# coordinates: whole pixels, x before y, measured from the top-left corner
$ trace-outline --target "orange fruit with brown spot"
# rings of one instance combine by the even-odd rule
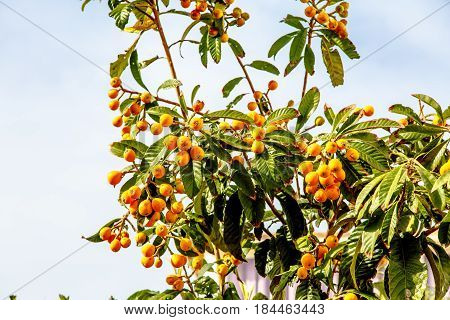
[[[336,143],[338,147],[339,150],[343,150],[347,148],[348,144],[346,140],[344,139],[340,139],[336,141]]]
[[[316,192],[319,188],[319,186],[317,185],[307,185],[305,189],[305,191],[307,194],[311,194],[312,195],[316,193]]]
[[[163,130],[163,126],[159,123],[153,123],[150,128],[150,130],[153,135],[157,135],[161,134]]]
[[[161,236],[159,237],[163,238],[167,237],[168,233],[168,229],[166,225],[165,224],[161,224],[157,226],[155,231],[156,235]]]
[[[173,289],[176,291],[182,291],[184,287],[184,282],[180,279],[178,280],[176,280],[173,285]]]
[[[370,105],[363,107],[363,112],[365,116],[372,116],[374,113],[374,107]]]
[[[342,169],[340,169],[333,173],[333,174],[337,181],[340,182],[344,181],[346,177],[346,174],[344,170]]]
[[[257,114],[254,119],[254,124],[259,127],[262,127],[264,124],[266,120],[264,116],[260,115]]]
[[[331,249],[337,247],[339,243],[339,239],[334,235],[330,235],[326,238],[325,242],[326,246]]]
[[[278,84],[277,81],[273,80],[271,80],[268,84],[268,89],[272,91],[274,91],[278,88]]]
[[[120,241],[121,247],[124,248],[128,248],[131,244],[131,240],[127,237],[122,237]]]
[[[337,172],[337,171],[342,169],[342,164],[339,159],[332,159],[328,162],[328,166],[331,172],[333,173]]]
[[[140,121],[139,120],[136,124],[136,127],[141,131],[146,131],[148,128],[148,123],[144,120]]]
[[[190,149],[192,145],[191,139],[189,137],[185,136],[182,136],[178,138],[177,144],[180,151],[186,151]]]
[[[327,196],[325,190],[321,189],[318,189],[314,195],[314,198],[317,202],[322,203],[326,202],[327,200]]]
[[[326,188],[327,187],[335,184],[335,180],[334,176],[331,175],[325,178],[319,177],[319,182],[322,186]]]
[[[165,219],[167,223],[175,223],[178,219],[178,214],[174,213],[173,211],[169,210],[165,215]]]
[[[166,173],[166,172],[165,168],[162,165],[158,164],[160,165],[156,165],[152,170],[152,174],[156,179],[160,179],[164,177]]]
[[[338,147],[336,143],[337,142],[328,141],[330,142],[327,142],[325,149],[326,152],[332,154],[336,153],[338,151]]]
[[[203,119],[198,117],[194,117],[190,122],[190,128],[195,131],[199,131],[203,129],[203,125],[204,125]]]
[[[193,258],[191,262],[191,265],[194,270],[200,270],[202,268],[203,264],[203,256],[197,256]]]
[[[182,167],[188,165],[190,161],[190,156],[188,152],[186,151],[181,151],[176,155],[175,159],[175,163],[176,162],[178,166]]]
[[[159,221],[161,217],[161,213],[159,212],[153,212],[153,213],[148,220],[145,225],[147,227],[153,227],[157,221]]]
[[[154,264],[154,257],[152,256],[148,257],[144,256],[141,259],[141,264],[146,268],[151,268]]]
[[[239,130],[241,130],[245,127],[245,123],[241,121],[237,120],[233,120],[231,125],[232,129],[237,131]]]
[[[316,17],[317,21],[322,24],[327,24],[329,20],[329,16],[323,9]]]
[[[324,258],[324,256],[328,253],[329,249],[325,246],[323,245],[319,245],[317,248],[317,257],[319,260]]]
[[[173,187],[169,184],[164,183],[159,186],[159,192],[162,196],[167,197],[168,197],[173,194]]]
[[[110,83],[111,87],[115,88],[120,87],[122,83],[119,77],[113,77],[112,79],[111,77]]]
[[[346,154],[346,158],[350,161],[357,161],[359,159],[360,155],[358,151],[355,149],[351,148],[347,150]]]
[[[158,212],[162,212],[166,207],[166,203],[164,199],[159,198],[156,198],[152,199],[152,207],[153,211]]]
[[[123,176],[122,172],[118,171],[112,171],[108,173],[107,177],[108,183],[114,186],[115,186],[121,182]]]
[[[144,200],[140,203],[138,208],[139,214],[145,217],[149,215],[153,212],[152,203],[150,200],[146,199],[147,200]]]
[[[176,282],[175,281],[179,280],[180,276],[176,275],[168,275],[166,278],[166,283],[169,285],[174,285],[172,284]]]
[[[112,231],[111,233],[111,228],[107,227],[103,227],[99,232],[99,237],[104,241],[109,239],[111,235]]]
[[[142,103],[146,104],[150,103],[152,99],[152,95],[148,92],[145,92],[141,94],[140,98],[142,102]]]
[[[204,107],[205,103],[203,101],[197,100],[194,104],[192,108],[193,108],[193,111],[197,113],[201,112],[201,111]]]
[[[317,174],[322,178],[327,178],[331,173],[330,169],[329,169],[328,165],[323,163],[324,164],[320,164],[317,170]]]
[[[115,99],[116,100],[111,100],[109,103],[109,108],[113,111],[117,110],[119,108],[120,104],[119,100]]]
[[[317,10],[312,6],[308,6],[305,10],[305,15],[310,18],[314,17],[316,14]]]
[[[301,257],[301,263],[304,268],[308,270],[310,270],[314,268],[316,260],[314,256],[308,252]]]
[[[196,161],[200,161],[203,159],[205,155],[204,151],[201,147],[197,146],[193,146],[190,150],[190,156],[192,160]]]
[[[121,116],[117,116],[113,118],[112,123],[114,127],[118,127],[122,126],[123,122],[123,117]]]
[[[173,254],[171,257],[171,263],[174,268],[179,268],[183,266],[187,263],[187,259],[186,256],[179,254]]]

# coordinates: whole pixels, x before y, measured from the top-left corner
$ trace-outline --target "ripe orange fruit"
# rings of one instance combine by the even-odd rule
[[[173,187],[169,184],[164,183],[159,186],[159,192],[162,196],[167,197],[169,197],[173,192]]]
[[[327,141],[326,147],[325,149],[327,153],[333,154],[337,152],[338,151],[338,147],[336,143],[331,141],[329,141],[328,143]]]
[[[145,233],[141,232],[140,232],[136,234],[135,239],[136,242],[139,246],[139,244],[143,244],[147,239],[147,237]]]
[[[339,159],[332,159],[328,162],[328,166],[331,172],[333,173],[337,172],[337,171],[342,169],[342,164]]]
[[[184,8],[189,8],[191,4],[191,0],[181,0],[181,6]]]
[[[154,212],[150,217],[146,223],[145,227],[152,227],[154,226],[156,222],[160,220],[161,216],[160,212]]]
[[[136,102],[132,104],[129,109],[130,109],[131,114],[136,115],[140,114],[140,113],[142,109],[142,107]]]
[[[331,175],[330,174],[327,178],[319,177],[319,181],[322,186],[326,188],[327,187],[335,184],[335,177]]]
[[[245,25],[245,19],[241,18],[238,18],[236,21],[236,25],[239,27],[241,27]]]
[[[312,171],[305,176],[305,180],[306,184],[311,185],[313,186],[318,185],[319,181],[319,174],[318,176],[317,172]]]
[[[403,118],[403,119],[398,120],[398,123],[403,126],[407,126],[409,122],[407,118]]]
[[[117,116],[113,118],[112,122],[113,126],[118,127],[122,126],[123,122],[123,120],[122,116]]]
[[[121,247],[124,248],[128,248],[131,244],[131,240],[127,237],[122,237],[120,241]]]
[[[146,199],[147,200],[144,200],[140,203],[138,208],[139,214],[143,216],[147,216],[151,214],[153,211],[152,204],[150,200]]]
[[[310,18],[314,17],[316,14],[317,10],[312,6],[308,6],[305,10],[305,15]]]
[[[221,131],[225,131],[230,129],[230,124],[227,122],[222,122],[219,124],[219,128]]]
[[[193,146],[190,150],[190,156],[192,160],[196,161],[200,161],[203,159],[205,155],[204,151],[201,147],[197,146]]]
[[[266,120],[264,116],[260,115],[257,114],[254,119],[254,124],[259,127],[263,126]]]
[[[177,144],[180,151],[186,151],[190,149],[192,145],[191,139],[189,137],[185,136],[180,136],[178,139]]]
[[[133,202],[133,198],[132,198],[130,193],[129,190],[127,190],[123,192],[121,196],[121,201],[126,204],[131,204]]]
[[[184,282],[180,279],[178,280],[176,280],[173,285],[173,289],[176,291],[182,291],[184,287]]]
[[[252,136],[254,139],[259,141],[264,139],[266,133],[264,129],[262,128],[256,127],[252,132]]]
[[[151,268],[153,266],[154,262],[154,257],[152,256],[148,257],[144,256],[141,259],[141,264],[146,268]]]
[[[119,108],[120,104],[119,100],[115,99],[116,100],[111,100],[109,103],[109,108],[113,111],[117,110]]]
[[[156,268],[160,268],[163,264],[163,262],[158,256],[155,260],[154,264]]]
[[[328,253],[329,249],[325,246],[323,245],[319,245],[317,248],[317,257],[319,260],[323,258],[324,258],[324,256]]]
[[[344,170],[342,169],[340,169],[333,173],[333,174],[338,182],[341,182],[345,180],[346,176],[346,174]]]
[[[197,100],[194,104],[192,108],[193,108],[193,111],[197,113],[202,112],[200,111],[204,108],[204,104],[205,105],[203,101]]]
[[[331,249],[336,247],[339,243],[339,239],[334,235],[330,235],[326,238],[325,242],[326,246]]]
[[[245,127],[245,123],[241,121],[237,120],[233,120],[231,125],[232,129],[237,130],[235,131],[241,130]]]
[[[121,131],[122,134],[129,134],[131,132],[131,128],[128,126],[124,126]]]
[[[338,22],[333,18],[330,17],[328,22],[328,26],[327,26],[330,30],[334,31],[336,30],[338,26]]]
[[[155,231],[156,235],[160,236],[161,238],[165,238],[168,234],[168,230],[165,224],[161,224],[157,226]]]
[[[190,128],[195,131],[199,131],[202,130],[203,126],[203,119],[198,117],[194,117],[190,122]]]
[[[252,145],[251,150],[256,154],[260,154],[264,152],[265,148],[264,143],[260,141],[255,140]]]
[[[255,91],[253,97],[254,95],[254,99],[256,100],[260,100],[263,96],[263,93],[260,91]]]
[[[190,239],[186,238],[182,238],[180,241],[180,246],[181,250],[186,251],[188,251],[192,249],[192,241]]]
[[[174,268],[179,268],[183,266],[187,263],[187,259],[186,256],[179,254],[173,254],[171,257],[171,263]]]
[[[340,139],[336,141],[336,143],[338,147],[339,150],[343,150],[347,148],[348,144],[346,140],[344,139]]]
[[[307,153],[311,156],[315,157],[319,155],[321,152],[321,146],[315,142],[307,147]]]
[[[305,189],[305,192],[308,194],[315,194],[319,187],[318,185],[307,185]]]
[[[192,20],[199,21],[201,17],[201,12],[198,10],[193,10],[192,12],[191,10],[190,16]]]
[[[212,13],[214,18],[217,19],[221,19],[223,17],[224,13],[221,9],[217,8],[215,8]]]
[[[137,200],[133,200],[129,207],[129,212],[132,214],[136,213],[138,209],[138,207],[139,201]]]
[[[169,285],[174,285],[172,284],[176,282],[174,281],[177,281],[180,277],[177,275],[168,275],[166,278],[166,283]]]
[[[107,227],[103,227],[99,232],[99,235],[102,240],[104,240],[104,241],[109,239],[111,235],[111,228]]]
[[[216,270],[218,274],[222,277],[225,277],[227,274],[229,270],[228,266],[225,264],[221,264],[217,266],[217,270]]]
[[[155,198],[153,199],[152,200],[152,209],[156,212],[162,212],[166,207],[166,203],[164,199],[159,198]]]
[[[175,160],[175,162],[181,167],[185,166],[189,163],[190,159],[190,156],[188,152],[186,151],[181,151],[176,155]]]
[[[330,185],[326,187],[325,191],[326,195],[329,200],[334,201],[338,199],[340,195],[340,191],[339,187],[338,187],[334,185]]]
[[[116,252],[118,252],[120,250],[121,246],[121,244],[119,240],[118,239],[115,239],[110,243],[110,247],[111,251]]]
[[[116,77],[112,77],[114,78],[111,78],[110,83],[111,87],[115,88],[120,87],[122,82],[121,82],[120,78]]]
[[[317,16],[316,18],[319,23],[323,24],[327,24],[329,20],[329,16],[326,12],[322,10]]]
[[[297,277],[301,280],[303,280],[307,278],[308,276],[308,270],[304,267],[300,267],[297,271]]]
[[[165,176],[166,172],[165,168],[162,165],[158,164],[152,170],[152,174],[156,179],[160,179]]]
[[[273,80],[269,82],[268,85],[268,89],[272,91],[276,90],[278,88],[278,84],[277,81]]]
[[[253,144],[254,140],[252,137],[246,137],[242,139],[244,140],[243,141],[250,146]]]
[[[363,107],[363,112],[365,116],[372,116],[374,113],[374,107],[370,105]]]
[[[357,161],[359,158],[359,152],[355,149],[351,148],[347,150],[346,154],[346,158],[350,161]]]
[[[131,115],[131,113],[130,108],[125,108],[122,112],[123,117],[126,118],[130,117]]]
[[[327,178],[330,174],[331,172],[327,164],[320,164],[317,170],[317,174],[322,178]]]
[[[147,243],[146,244],[142,246],[141,251],[142,255],[146,257],[151,257],[155,254],[156,248],[153,244]]]
[[[159,122],[162,127],[168,127],[172,125],[173,123],[173,117],[171,115],[167,114],[164,114],[160,116],[160,122]]]
[[[144,119],[143,121],[139,121],[136,123],[136,127],[141,131],[146,131],[148,128],[148,124]]]
[[[121,182],[123,176],[122,172],[118,171],[112,171],[108,173],[107,177],[108,183],[114,186],[115,186]]]
[[[314,195],[314,198],[317,202],[322,203],[326,202],[327,200],[327,196],[325,190],[321,189],[318,189]]]
[[[163,129],[162,125],[159,123],[153,123],[150,128],[151,133],[154,135],[158,135],[162,133]]]
[[[112,89],[108,91],[108,97],[111,99],[116,99],[118,97],[119,93],[120,92],[116,89]]]
[[[207,7],[207,2],[204,0],[199,0],[201,1],[197,1],[196,5],[196,9],[202,12],[206,11]]]
[[[353,293],[348,293],[346,294],[345,294],[343,299],[346,300],[358,300],[358,297]]]
[[[202,268],[203,264],[203,256],[197,256],[192,259],[191,265],[194,270],[200,270]]]
[[[136,156],[135,152],[131,149],[126,149],[123,156],[126,161],[130,162],[134,162],[136,158]]]
[[[301,257],[301,263],[303,267],[307,270],[313,269],[315,265],[316,260],[314,256],[308,252]]]
[[[177,146],[177,142],[178,138],[176,136],[172,135],[169,135],[165,137],[164,142],[165,147],[169,150],[174,150]]]
[[[141,94],[140,98],[142,102],[142,103],[146,104],[150,103],[152,99],[152,95],[148,92],[145,92]]]
[[[175,182],[175,190],[178,192],[176,193],[183,194],[185,191],[183,182],[179,179],[178,178]]]
[[[309,173],[313,171],[313,163],[310,161],[305,161],[301,163],[300,162],[299,169],[300,173],[304,176],[305,176]]]
[[[249,102],[247,106],[247,107],[249,111],[253,111],[256,110],[258,106],[256,102]]]

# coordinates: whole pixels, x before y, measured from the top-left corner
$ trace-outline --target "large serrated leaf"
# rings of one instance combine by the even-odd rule
[[[421,123],[420,117],[416,114],[412,108],[404,106],[400,104],[396,104],[389,107],[389,111],[395,113],[399,114],[404,115],[413,119],[418,123]]]
[[[278,52],[290,42],[297,33],[298,32],[292,32],[292,33],[284,35],[274,42],[269,51],[268,56],[269,58],[273,57],[275,58]]]
[[[344,84],[344,71],[342,61],[339,52],[335,49],[331,49],[328,42],[322,39],[322,54],[323,60],[330,78],[331,82],[334,87]]]
[[[314,87],[307,91],[305,95],[302,99],[299,106],[298,110],[300,114],[297,121],[296,128],[297,133],[306,123],[317,108],[319,104],[320,100],[320,91],[315,87]]]
[[[222,89],[223,97],[225,98],[229,97],[229,96],[232,91],[244,78],[243,77],[240,77],[233,79],[226,83],[224,87]]]
[[[281,74],[277,67],[272,64],[268,62],[259,60],[256,60],[251,63],[252,64],[246,65],[248,66],[258,70],[267,72],[277,75]]]
[[[290,195],[284,192],[277,195],[277,199],[279,200],[281,205],[283,209],[283,213],[285,214],[288,228],[293,240],[295,240],[307,234],[306,224],[306,220],[303,215],[301,211],[300,207],[297,201]]]
[[[222,111],[217,111],[205,114],[204,117],[206,117],[210,119],[222,119],[220,118],[238,120],[247,123],[253,123],[253,120],[247,115],[239,111],[235,110],[220,110]]]
[[[270,124],[271,123],[279,121],[288,120],[292,119],[298,116],[298,111],[293,108],[285,107],[287,108],[281,108],[277,109],[268,116],[266,120],[266,123]]]
[[[440,118],[443,119],[443,114],[441,106],[431,97],[423,94],[413,94],[412,96],[416,98],[425,103],[434,109],[437,113]]]

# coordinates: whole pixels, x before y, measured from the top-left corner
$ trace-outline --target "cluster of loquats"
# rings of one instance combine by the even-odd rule
[[[336,5],[328,6],[329,1],[325,2],[322,6],[314,1],[308,0],[301,0],[301,2],[309,4],[305,10],[305,15],[330,30],[336,33],[340,38],[344,39],[348,38],[347,23],[347,19],[344,19],[348,17],[349,2],[341,2]],[[329,9],[329,12],[326,10]]]
[[[212,38],[219,38],[224,43],[229,42],[229,37],[227,33],[228,28],[232,26],[243,27],[250,16],[247,12],[243,12],[241,8],[236,7],[228,13],[227,11],[234,2],[234,0],[225,0],[221,1],[211,0],[199,0],[195,1],[191,0],[181,0],[181,6],[186,9],[189,9],[192,5],[195,7],[190,13],[191,19],[195,21],[203,21],[206,25],[208,34]]]

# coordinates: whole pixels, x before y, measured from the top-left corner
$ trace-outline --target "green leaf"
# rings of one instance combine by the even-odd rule
[[[243,113],[239,111],[235,110],[220,110],[222,111],[218,111],[205,114],[204,117],[206,117],[212,120],[224,118],[225,119],[232,119],[241,121],[247,123],[253,123],[253,121],[250,117]]]
[[[447,213],[443,220],[441,222],[438,232],[438,238],[440,243],[446,246],[450,244],[450,213]]]
[[[155,142],[150,146],[147,149],[144,155],[144,158],[147,165],[151,168],[157,164],[166,152],[166,149],[164,145],[164,138],[161,138],[161,139]]]
[[[391,250],[389,266],[389,295],[391,300],[402,300],[407,299],[420,300],[424,296],[428,278],[426,265],[420,261],[421,256],[420,252],[421,252],[420,240],[406,234],[404,238],[396,237],[391,241]]]
[[[444,133],[449,132],[445,127],[436,126],[432,125],[408,125],[408,126],[399,130],[399,136],[404,139],[413,140],[419,140]]]
[[[201,187],[203,177],[202,176],[202,169],[201,165],[202,165],[201,161],[191,161],[187,166],[181,167],[180,171],[186,194],[192,199],[197,195],[200,190],[200,185]]]
[[[321,300],[321,291],[319,286],[310,280],[307,281],[304,281],[300,283],[296,290],[295,299],[298,300]]]
[[[439,300],[444,298],[449,289],[450,285],[450,258],[445,249],[440,246],[432,241],[428,240],[428,245],[432,247],[436,253],[436,255],[433,255],[433,258],[437,267],[439,275],[439,280],[441,281],[436,281],[436,275],[434,275],[435,285],[435,299]],[[436,283],[440,282],[440,286]]]
[[[235,40],[230,38],[228,42],[229,45],[235,55],[236,56],[240,58],[244,58],[245,56],[245,52],[240,44],[240,43]]]
[[[294,118],[298,116],[298,111],[293,108],[285,107],[287,108],[280,108],[271,113],[266,120],[266,124],[267,122],[269,124],[274,122],[281,121],[289,119],[289,120]]]
[[[228,82],[227,83],[223,88],[222,91],[224,99],[225,98],[229,97],[229,96],[232,91],[244,78],[245,77],[239,77],[234,79],[233,79]]]
[[[394,121],[389,119],[385,119],[381,118],[381,119],[360,122],[354,125],[348,127],[343,130],[342,133],[346,133],[362,131],[367,131],[377,129],[384,129],[399,128],[402,126],[396,121]]]
[[[329,123],[329,124],[333,124],[335,118],[335,114],[333,110],[329,105],[325,103],[324,109],[324,113],[325,117]]]
[[[148,114],[155,115],[159,116],[164,114],[168,114],[176,118],[182,118],[182,116],[177,112],[170,108],[166,107],[157,106],[150,108],[147,112]]]
[[[295,63],[299,62],[302,56],[305,47],[307,35],[307,31],[308,30],[304,29],[300,31],[294,36],[290,49],[289,58],[290,63]]]
[[[363,206],[367,198],[371,193],[374,188],[383,180],[386,174],[382,174],[372,179],[361,191],[358,195],[355,205],[355,208],[357,216],[359,216],[359,213]]]
[[[269,298],[262,293],[259,292],[257,293],[253,296],[252,300],[269,300]]]
[[[189,33],[200,21],[193,21],[185,30],[183,33],[181,38],[180,39],[179,50],[181,56],[181,49],[184,42]]]
[[[139,67],[138,60],[138,54],[137,50],[134,50],[130,57],[130,68],[133,76],[137,83],[142,86],[142,87],[148,91],[148,90],[143,81],[142,78]]]
[[[386,213],[383,219],[382,226],[382,232],[381,232],[383,240],[388,246],[390,245],[391,241],[395,234],[398,220],[398,203],[395,203]]]
[[[93,0],[84,0],[81,7],[81,9],[83,12],[85,8],[88,3],[92,1]]]
[[[243,224],[241,221],[245,220],[245,217],[243,217],[243,208],[239,199],[238,193],[236,192],[231,195],[226,204],[224,218],[224,241],[228,248],[231,254],[236,258],[242,261],[245,261],[242,255],[243,254],[241,244]]]
[[[241,163],[232,164],[235,168],[232,173],[231,176],[232,181],[236,184],[240,191],[241,192],[245,195],[249,197],[255,197],[256,193],[255,185],[254,184],[250,175],[243,165],[239,164]]]
[[[416,166],[417,170],[419,173],[424,184],[424,186],[428,192],[431,201],[435,207],[441,209],[439,210],[443,210],[445,208],[446,202],[445,198],[446,199],[444,190],[440,188],[435,191],[432,191],[433,187],[437,180],[433,174],[424,168],[420,166]]]
[[[406,170],[404,164],[393,169],[385,175],[378,188],[377,193],[373,198],[372,205],[369,210],[369,212],[374,212],[380,205],[384,210],[388,207],[393,195],[399,193],[403,186],[403,182],[406,178]]]
[[[381,171],[385,171],[389,168],[388,159],[387,161],[388,156],[387,151],[376,144],[378,143],[360,142],[352,141],[351,147],[357,150],[360,154],[361,159],[365,161],[375,168]]]
[[[344,39],[341,38],[333,31],[322,29],[321,32],[324,33],[331,42],[336,45],[351,59],[358,59],[361,57],[360,56],[357,51],[355,46],[348,38]]]
[[[138,69],[139,68],[141,70],[147,67],[153,63],[154,62],[160,59],[162,59],[162,57],[156,56],[150,59],[146,60],[145,60],[139,63]]]
[[[304,29],[304,27],[302,24],[302,22],[307,22],[307,20],[301,17],[290,15],[292,14],[288,14],[281,22],[283,22],[290,26],[291,26],[298,29]]]
[[[116,77],[120,77],[125,69],[127,68],[130,58],[131,55],[135,49],[140,37],[138,37],[133,43],[130,48],[125,51],[125,54],[122,54],[118,55],[118,57],[116,61],[110,64],[110,76],[111,78]]]
[[[146,144],[133,140],[123,140],[120,142],[115,142],[111,144],[110,149],[111,153],[112,153],[118,157],[123,158],[124,151],[127,149],[133,149],[136,153],[136,157],[139,159],[143,159],[148,148]]]
[[[208,62],[208,56],[209,48],[208,46],[209,36],[207,32],[205,32],[202,37],[199,46],[199,52],[202,64],[206,69]]]
[[[449,185],[450,183],[450,171],[447,171],[444,175],[438,178],[434,184],[431,191],[433,193],[440,189],[445,185]]]
[[[272,64],[271,63],[259,60],[256,60],[251,63],[252,64],[246,65],[248,66],[258,70],[264,71],[277,75],[281,74],[277,67]]]
[[[412,96],[423,102],[433,108],[437,113],[440,118],[440,119],[444,119],[444,118],[441,106],[432,98],[426,95],[422,94],[413,94]]]
[[[180,87],[182,84],[179,80],[175,79],[169,79],[165,81],[164,81],[159,87],[157,91],[158,92],[161,90],[165,90]]]
[[[231,156],[215,139],[209,135],[205,134],[205,136],[208,142],[210,148],[214,155],[218,157],[220,159],[226,162],[230,162],[232,158]]]
[[[266,268],[268,257],[269,251],[271,247],[271,241],[268,239],[256,244],[255,253],[254,252],[255,266],[256,270],[259,275],[263,277],[266,277]]]
[[[241,299],[237,291],[235,284],[231,282],[227,282],[227,288],[224,293],[223,295],[223,299],[226,300],[241,300]]]
[[[449,141],[450,140],[447,140],[437,145],[423,156],[423,159],[421,156],[421,162],[423,166],[432,171],[433,171],[441,164],[442,160],[446,161],[445,157],[448,149],[447,149]]]
[[[265,195],[263,191],[259,188],[256,189],[256,193],[254,193],[252,198],[248,195],[249,191],[243,191],[243,188],[240,188],[238,193],[240,201],[243,207],[243,211],[246,218],[253,226],[259,226],[263,219],[265,211]]]
[[[193,90],[191,94],[191,104],[193,105],[195,100],[196,94],[197,94],[199,89],[200,89],[200,85],[196,85]]]
[[[315,86],[308,91],[302,99],[300,103],[298,111],[300,112],[297,122],[296,127],[297,132],[303,127],[318,107],[320,100],[320,92]]]
[[[266,139],[275,140],[284,144],[294,144],[296,139],[294,134],[289,131],[285,130],[277,130],[270,133],[266,134]]]
[[[324,63],[331,80],[332,85],[335,87],[344,84],[344,72],[341,58],[339,52],[335,49],[331,49],[328,42],[322,39],[322,46],[321,44],[322,51],[322,55]]]
[[[284,76],[287,77],[300,63],[301,59],[298,61],[290,62],[286,67],[284,72]]]
[[[219,134],[218,139],[233,148],[229,148],[229,149],[233,149],[237,151],[249,151],[251,148],[246,142],[233,136]]]
[[[297,201],[290,195],[284,192],[277,195],[277,199],[279,200],[286,218],[287,225],[293,239],[293,241],[307,234],[306,220],[302,213],[299,205]]]
[[[152,297],[158,294],[160,294],[160,292],[146,289],[145,290],[141,290],[134,293],[126,299],[129,300],[148,300]]]
[[[305,68],[307,72],[311,75],[315,74],[314,73],[315,61],[315,57],[314,52],[311,48],[310,45],[306,45],[305,49],[304,62]]]
[[[129,20],[130,13],[132,10],[133,6],[129,4],[123,4],[123,3],[118,5],[110,12],[109,16],[115,19],[116,21],[116,26],[123,30],[128,22]]]
[[[298,32],[292,32],[292,33],[284,35],[274,42],[270,49],[268,54],[268,58],[274,57],[275,58],[278,52],[290,42],[297,33]]]
[[[394,113],[404,115],[415,120],[417,123],[421,123],[420,117],[416,114],[412,108],[404,106],[400,104],[394,104],[396,105],[392,105],[389,109],[389,111]]]
[[[222,43],[219,36],[214,38],[210,37],[208,41],[208,48],[210,53],[213,60],[216,64],[220,62],[221,58],[221,45]]]
[[[90,242],[96,243],[103,242],[103,240],[101,239],[99,234],[102,228],[107,227],[112,227],[116,222],[120,221],[120,218],[115,218],[104,225],[94,234],[88,237],[84,237],[82,238]]]

